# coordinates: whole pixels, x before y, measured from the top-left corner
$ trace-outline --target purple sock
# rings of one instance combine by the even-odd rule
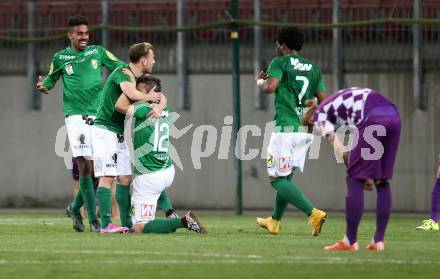
[[[346,235],[351,245],[357,241],[357,230],[364,211],[364,199],[363,186],[362,181],[348,177],[346,178],[347,184],[346,209],[346,220],[347,226],[346,231]]]
[[[436,222],[438,221],[440,213],[440,178],[437,178],[432,191],[431,198],[431,219],[435,221]]]
[[[392,201],[390,184],[388,183],[384,183],[376,185],[377,194],[376,215],[376,231],[374,237],[375,242],[383,241],[386,229],[391,213]]]

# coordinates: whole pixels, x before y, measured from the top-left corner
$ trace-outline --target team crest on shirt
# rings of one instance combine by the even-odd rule
[[[98,67],[98,60],[96,59],[91,59],[90,62],[91,60],[91,64],[94,70],[95,68],[95,71]]]
[[[268,154],[267,159],[267,166],[268,168],[272,168],[274,165],[274,159],[272,154]]]
[[[72,75],[74,73],[73,68],[71,64],[67,64],[65,67],[66,72],[68,75]]]

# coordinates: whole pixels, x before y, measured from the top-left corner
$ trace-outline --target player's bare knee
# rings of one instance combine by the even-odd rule
[[[143,232],[143,229],[145,225],[146,224],[136,224],[133,226],[135,233],[140,234],[144,233]]]
[[[131,183],[131,176],[129,175],[124,175],[122,176],[118,176],[117,180],[119,184],[126,185],[130,185]]]
[[[436,177],[438,179],[440,179],[440,165],[437,170]]]
[[[114,177],[104,176],[99,178],[99,187],[108,188],[110,189],[112,184],[114,180]]]

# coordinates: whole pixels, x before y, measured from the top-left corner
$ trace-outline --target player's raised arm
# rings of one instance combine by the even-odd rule
[[[266,79],[260,79],[257,81],[257,85],[259,86],[261,90],[267,94],[271,94],[275,92],[276,88],[278,87],[279,81],[278,79],[273,77],[270,77]]]
[[[149,117],[157,119],[158,117],[159,119],[162,112],[165,108],[167,105],[167,99],[163,93],[160,102],[157,104],[152,104],[152,110],[149,114]]]
[[[118,67],[120,66],[124,66],[125,64],[124,62],[120,60],[112,53],[101,46],[99,46],[99,48],[101,55],[102,63],[105,67],[111,71],[112,71]]]
[[[262,71],[256,76],[257,84],[262,91],[267,94],[271,94],[275,92],[275,91],[278,86],[283,74],[283,72],[280,66],[276,61],[275,59],[274,59],[269,66],[268,72]]]
[[[283,69],[276,58],[270,63],[267,73],[267,74],[263,71],[258,74],[257,79],[257,84],[264,93],[270,94],[274,93],[278,86],[283,76]]]
[[[156,102],[160,102],[162,94],[161,92],[152,92],[148,94],[144,94],[138,90],[136,88],[135,84],[131,82],[125,81],[127,82],[121,82],[120,87],[123,92],[130,100],[135,101],[145,101]]]
[[[52,89],[57,81],[61,75],[61,69],[58,67],[55,56],[54,56],[51,62],[49,72],[45,79],[43,80],[41,76],[39,76],[37,81],[36,88],[39,92],[46,94],[48,93],[48,91]]]

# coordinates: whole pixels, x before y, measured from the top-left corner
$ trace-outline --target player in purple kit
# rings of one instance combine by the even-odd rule
[[[430,219],[424,220],[422,221],[422,225],[416,228],[419,230],[430,231],[439,231],[439,226],[438,222],[440,214],[440,157],[439,155],[438,162],[438,166],[435,183],[431,193],[431,210]]]
[[[395,159],[399,142],[401,125],[399,113],[395,105],[381,94],[370,89],[354,87],[338,91],[326,99],[318,106],[312,106],[304,115],[303,124],[316,127],[333,147],[336,153],[343,157],[347,166],[346,227],[346,234],[342,240],[333,245],[325,247],[325,250],[358,250],[357,231],[364,209],[364,190],[371,190],[375,186],[377,193],[376,218],[376,231],[371,243],[367,246],[367,250],[384,250],[384,236],[391,212],[391,190],[389,181],[392,177]],[[343,151],[342,144],[335,135],[335,131],[340,127],[346,125],[357,128],[354,143],[358,142],[349,153]]]

